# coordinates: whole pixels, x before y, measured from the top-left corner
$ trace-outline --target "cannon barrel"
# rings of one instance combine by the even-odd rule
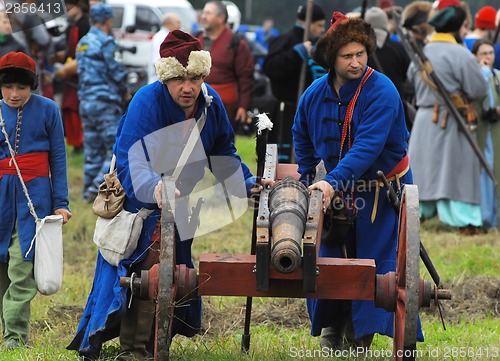
[[[286,273],[290,273],[296,270],[301,265],[302,255],[302,239],[304,232],[307,217],[309,196],[307,188],[301,183],[297,181],[292,177],[288,177],[276,183],[269,193],[270,227],[272,237],[271,250],[271,263],[277,272]]]

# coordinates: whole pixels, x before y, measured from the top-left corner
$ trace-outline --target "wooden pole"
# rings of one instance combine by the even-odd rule
[[[303,38],[303,42],[308,41],[309,35],[309,28],[311,23],[313,8],[313,0],[308,0],[306,6],[306,14],[305,21]],[[301,96],[304,91],[307,74],[307,58],[303,60],[301,69],[300,74],[298,90],[297,97],[297,101],[296,103],[298,107],[298,104]],[[295,164],[295,155],[294,151],[293,140],[291,146],[290,162]]]
[[[308,0],[306,7],[306,16],[305,21],[303,38],[303,42],[307,41],[309,37],[309,28],[311,23],[313,7],[313,0]],[[302,65],[300,75],[298,91],[297,98],[297,105],[303,92],[304,91],[307,72],[307,59],[304,59]]]

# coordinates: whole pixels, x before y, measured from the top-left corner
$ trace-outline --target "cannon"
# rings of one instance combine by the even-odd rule
[[[271,263],[275,270],[282,273],[290,273],[296,270],[301,265],[302,253],[302,238],[306,223],[307,212],[309,195],[306,187],[301,183],[289,176],[275,184],[269,195],[270,225],[272,237],[271,254]]]
[[[120,279],[121,287],[129,287],[132,293],[157,300],[155,351],[155,361],[168,361],[172,322],[176,302],[196,295],[221,296],[311,298],[346,300],[375,300],[375,305],[394,313],[394,360],[414,360],[417,334],[418,310],[444,299],[451,299],[451,292],[440,285],[420,278],[420,259],[421,251],[418,191],[415,185],[406,185],[400,201],[396,271],[381,275],[375,274],[375,260],[366,259],[328,258],[318,256],[323,221],[322,202],[322,193],[316,189],[309,194],[305,186],[298,181],[297,164],[278,164],[277,145],[267,145],[263,177],[277,181],[273,188],[262,190],[255,219],[253,233],[255,244],[250,254],[201,254],[197,272],[184,266],[175,264],[175,241],[174,222],[167,194],[175,192],[175,179],[163,176],[163,206],[162,211],[160,261],[149,270]],[[250,338],[244,335],[242,349],[248,350]],[[322,179],[325,170],[318,167],[317,178]],[[430,260],[426,259],[424,263],[428,267]]]

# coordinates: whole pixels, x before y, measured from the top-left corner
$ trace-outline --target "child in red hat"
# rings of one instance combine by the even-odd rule
[[[28,342],[30,315],[30,303],[37,293],[37,289],[33,272],[34,247],[30,247],[35,234],[35,224],[31,213],[32,207],[40,219],[52,214],[62,215],[64,224],[70,219],[66,158],[63,129],[59,109],[56,103],[49,99],[31,92],[37,88],[36,64],[29,56],[20,52],[11,52],[0,58],[0,88],[3,99],[0,103],[0,214],[2,214],[2,223],[0,227],[0,312],[3,323],[3,339],[6,348],[14,348],[24,345]],[[29,196],[31,195],[31,205],[28,204],[15,164],[16,162]]]

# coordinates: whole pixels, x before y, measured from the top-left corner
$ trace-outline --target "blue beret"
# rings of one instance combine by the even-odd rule
[[[112,8],[108,5],[100,3],[96,5],[95,5],[90,8],[90,18],[95,22],[102,22],[113,17]]]

